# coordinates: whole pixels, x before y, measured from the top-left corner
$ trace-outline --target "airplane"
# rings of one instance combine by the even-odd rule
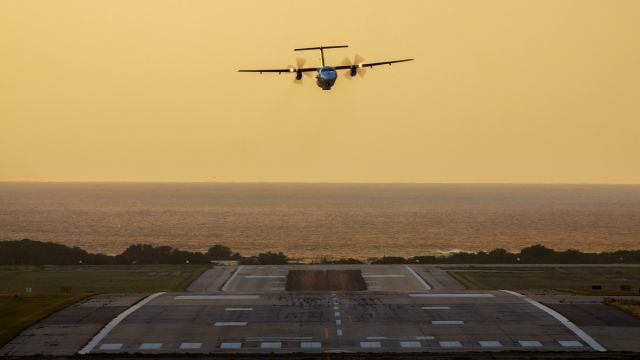
[[[244,70],[237,70],[240,72],[275,73],[295,73],[296,75],[294,82],[299,83],[301,82],[303,74],[310,76],[312,72],[317,72],[316,79],[317,86],[325,90],[330,90],[337,80],[337,74],[336,70],[350,70],[346,75],[350,79],[357,75],[363,76],[365,68],[370,68],[381,65],[390,65],[396,63],[411,61],[415,59],[407,59],[369,63],[363,63],[363,59],[356,55],[353,63],[349,59],[345,59],[344,64],[339,66],[328,66],[325,64],[324,49],[346,48],[349,45],[338,45],[336,46],[324,46],[293,49],[296,51],[319,50],[320,54],[321,67],[304,68],[304,59],[297,59],[297,66],[283,69]]]

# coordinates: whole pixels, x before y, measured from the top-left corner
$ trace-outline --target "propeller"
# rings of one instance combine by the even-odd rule
[[[295,67],[290,65],[288,66],[290,70],[290,72],[295,72],[297,73],[293,81],[294,81],[295,84],[301,84],[302,82],[302,76],[304,75],[308,77],[312,75],[308,72],[302,72],[298,70],[304,68],[305,62],[306,64],[306,59],[302,58],[296,58],[296,65]]]
[[[363,78],[366,72],[366,68],[361,67],[365,60],[361,55],[355,54],[353,61],[348,58],[344,58],[341,65],[345,66],[349,66],[351,67],[349,72],[345,72],[345,77],[349,79],[353,78],[356,74],[360,77]]]

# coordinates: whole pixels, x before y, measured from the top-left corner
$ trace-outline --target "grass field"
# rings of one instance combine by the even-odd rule
[[[151,292],[158,291],[177,291],[185,288],[206,269],[211,266],[187,265],[149,265],[127,266],[110,266],[49,266],[27,267],[0,267],[0,294],[8,294],[25,293],[25,288],[31,288],[33,294],[53,294],[66,292],[77,293]]]
[[[15,336],[31,325],[37,322],[52,313],[68,306],[89,295],[90,294],[58,294],[54,295],[33,295],[16,297],[8,295],[0,295],[0,345],[5,344]]]
[[[64,266],[0,267],[0,346],[7,342],[26,328],[52,313],[68,306],[87,296],[98,293],[144,293],[162,291],[178,291],[186,289],[191,282],[211,266],[189,265],[158,265],[110,266]],[[31,288],[32,293],[26,293],[25,288]]]
[[[636,267],[534,267],[536,266],[518,268],[510,267],[476,267],[471,266],[449,269],[449,273],[469,289],[508,289],[512,290],[535,289],[551,289],[579,294],[592,295],[637,295],[640,287],[640,268]],[[592,285],[601,285],[603,290],[592,290]],[[631,290],[621,290],[621,285],[629,285]]]

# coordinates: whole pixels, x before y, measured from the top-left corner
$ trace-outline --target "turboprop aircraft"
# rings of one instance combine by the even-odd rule
[[[301,83],[303,74],[310,76],[312,72],[316,72],[316,82],[318,86],[324,90],[330,90],[337,80],[337,70],[350,70],[345,74],[347,78],[351,78],[357,75],[364,76],[365,69],[381,65],[390,65],[396,63],[411,61],[415,59],[406,59],[368,63],[364,63],[364,59],[356,55],[353,62],[346,58],[340,66],[329,66],[325,64],[324,49],[345,48],[349,46],[345,45],[340,45],[336,46],[324,46],[294,49],[296,51],[319,50],[320,56],[321,66],[305,68],[304,65],[305,60],[300,58],[296,59],[297,64],[296,68],[292,66],[282,69],[243,70],[237,70],[241,72],[274,73],[296,73],[294,82]]]

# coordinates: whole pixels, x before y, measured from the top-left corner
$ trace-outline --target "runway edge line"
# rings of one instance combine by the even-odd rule
[[[430,290],[432,289],[430,285],[415,271],[408,265],[406,265],[407,270],[419,281],[425,290]]]
[[[225,283],[222,287],[221,289],[224,293],[225,292],[228,290],[228,287],[235,278],[239,272],[240,272],[243,267],[243,265],[242,265],[238,267],[231,276]]]
[[[544,311],[559,321],[589,345],[593,349],[600,352],[606,352],[607,350],[599,343],[584,331],[577,326],[568,319],[556,311],[546,306],[541,303],[526,296],[517,292],[508,290],[500,290],[504,292],[521,298],[532,305]]]
[[[113,319],[94,336],[83,348],[78,351],[78,354],[85,355],[91,352],[95,347],[99,343],[108,335],[110,331],[114,328],[127,317],[134,312],[149,302],[158,297],[166,293],[167,292],[158,292],[147,297],[140,301],[121,313]]]

